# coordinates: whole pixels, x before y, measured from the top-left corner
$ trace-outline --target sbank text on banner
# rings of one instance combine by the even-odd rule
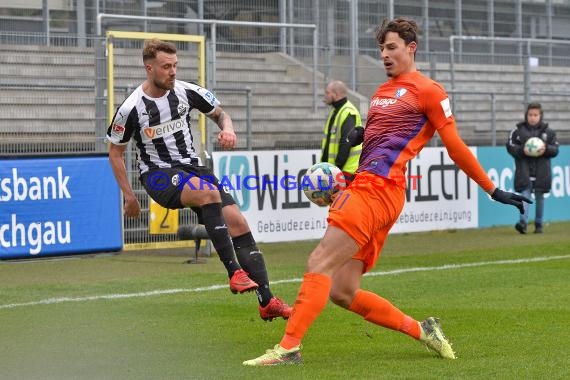
[[[9,159],[0,159],[0,259],[46,256],[119,250],[122,246],[120,194],[106,156]]]

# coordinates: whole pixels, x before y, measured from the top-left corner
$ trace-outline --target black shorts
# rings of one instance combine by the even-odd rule
[[[148,171],[140,176],[140,180],[148,195],[156,202],[163,207],[170,209],[180,209],[185,207],[180,201],[181,192],[185,185],[191,177],[197,177],[201,179],[200,184],[196,189],[218,189],[221,197],[222,207],[235,204],[234,198],[219,185],[219,179],[215,176],[211,170],[204,166],[185,165],[172,168],[161,168]],[[198,216],[199,223],[202,223],[201,207],[190,207]]]

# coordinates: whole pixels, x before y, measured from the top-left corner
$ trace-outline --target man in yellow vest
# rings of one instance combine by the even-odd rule
[[[357,169],[362,148],[362,143],[353,146],[353,137],[358,130],[358,134],[363,134],[362,123],[360,114],[356,107],[347,99],[347,88],[344,82],[337,80],[332,80],[326,87],[325,91],[324,102],[332,107],[327,121],[324,128],[324,137],[322,141],[322,151],[321,162],[328,162],[335,165],[342,170],[347,181],[347,186],[354,178],[354,174]]]

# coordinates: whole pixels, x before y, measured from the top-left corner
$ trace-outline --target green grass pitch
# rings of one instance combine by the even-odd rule
[[[279,341],[284,331],[285,321],[262,322],[257,313],[257,303],[253,294],[231,295],[223,267],[216,257],[209,258],[206,264],[184,264],[185,259],[192,254],[178,251],[137,253],[79,258],[0,263],[0,379],[375,379],[569,379],[570,372],[570,223],[554,223],[546,226],[544,235],[519,235],[510,227],[391,235],[372,275],[363,278],[363,287],[384,296],[417,320],[433,315],[441,318],[444,330],[454,345],[459,359],[452,361],[439,359],[417,342],[401,334],[378,327],[330,303],[310,329],[303,343],[304,366],[247,368],[241,362],[259,355]],[[293,303],[305,266],[307,256],[317,242],[262,244],[275,294]]]

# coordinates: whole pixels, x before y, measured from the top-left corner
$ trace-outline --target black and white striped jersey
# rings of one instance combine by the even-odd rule
[[[193,145],[193,139],[190,127],[190,111],[194,108],[207,115],[211,113],[220,103],[210,91],[195,84],[176,80],[174,88],[159,98],[153,98],[144,93],[141,85],[130,95],[126,99],[117,110],[107,131],[107,138],[110,143],[117,145],[127,144],[132,137],[135,141],[138,151],[137,157],[140,173],[144,173],[152,169],[173,167],[179,164],[190,164],[193,159],[197,159],[197,154]]]

